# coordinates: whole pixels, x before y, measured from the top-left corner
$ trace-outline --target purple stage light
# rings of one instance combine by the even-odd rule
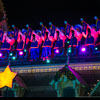
[[[86,48],[82,48],[81,51],[84,52],[86,51]]]
[[[58,55],[59,51],[57,48],[55,52],[56,53],[57,53]]]
[[[19,55],[21,55],[22,57],[23,53],[22,50],[21,52],[20,50]]]
[[[2,55],[4,54],[0,53],[0,57],[2,57]]]

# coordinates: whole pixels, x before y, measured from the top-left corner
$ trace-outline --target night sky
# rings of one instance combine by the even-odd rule
[[[41,28],[39,24],[41,20],[47,27],[50,21],[57,26],[64,26],[64,20],[67,20],[71,25],[80,24],[80,18],[83,17],[86,22],[90,24],[94,24],[95,23],[94,16],[98,16],[96,17],[100,18],[100,1],[98,0],[79,0],[46,0],[47,1],[39,0],[3,0],[5,8],[7,14],[8,22],[9,25],[15,24],[18,28],[24,28],[26,24],[28,24],[34,29],[39,29]]]

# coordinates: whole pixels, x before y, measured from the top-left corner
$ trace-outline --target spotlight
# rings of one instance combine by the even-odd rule
[[[58,48],[57,50],[56,48],[55,53],[57,53],[58,55],[59,51]]]
[[[50,63],[50,60],[46,60],[47,63]]]
[[[4,56],[2,55],[4,54],[0,53],[0,57]]]
[[[82,48],[81,51],[84,52],[86,51],[86,48]]]
[[[23,51],[20,51],[19,54],[20,55],[22,56],[23,55]]]

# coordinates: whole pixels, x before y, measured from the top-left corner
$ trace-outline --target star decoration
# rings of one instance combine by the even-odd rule
[[[0,75],[0,88],[2,88],[6,86],[10,88],[12,88],[13,80],[17,74],[17,73],[11,71],[10,66],[9,68],[9,64],[4,71],[5,72],[1,72]]]

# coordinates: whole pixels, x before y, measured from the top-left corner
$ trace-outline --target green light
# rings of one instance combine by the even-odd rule
[[[14,53],[10,53],[10,56],[14,55],[12,54]]]
[[[47,63],[50,63],[50,60],[46,60]]]
[[[24,48],[24,52],[27,52],[26,48],[25,50]]]
[[[96,50],[98,50],[97,46],[95,49]]]
[[[71,48],[69,48],[68,53],[71,53]]]
[[[68,45],[70,42],[71,41],[67,41]]]
[[[68,50],[68,53],[71,53],[71,50]]]
[[[17,57],[12,57],[13,60],[17,59],[15,58]]]

